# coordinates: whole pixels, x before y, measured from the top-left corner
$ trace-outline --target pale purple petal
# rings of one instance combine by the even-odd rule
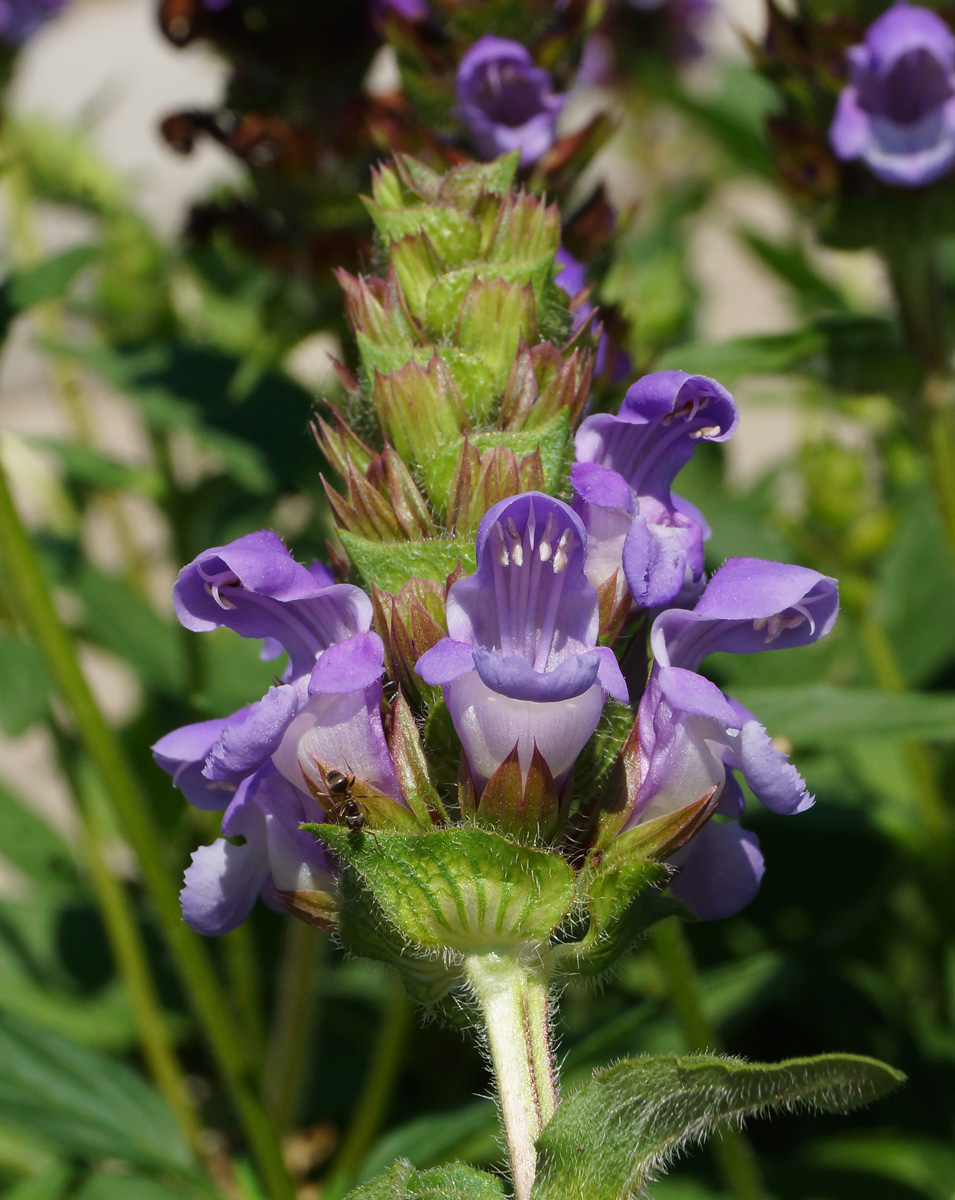
[[[813,806],[815,800],[810,794],[802,777],[785,754],[774,746],[765,728],[755,719],[744,724],[730,764],[740,770],[754,794],[771,811],[786,815],[802,812]]]
[[[337,694],[363,690],[379,680],[384,671],[384,648],[381,638],[373,632],[365,632],[353,636],[328,648],[320,654],[312,671],[308,685],[308,693]]]
[[[473,651],[473,664],[484,684],[494,692],[517,699],[541,702],[558,702],[570,699],[590,689],[597,680],[600,661],[596,653],[584,653],[572,655],[545,672],[539,672],[519,654],[503,655],[496,649],[488,650],[476,646]]]
[[[764,861],[756,835],[742,828],[735,821],[718,822],[711,820],[692,840],[680,870],[670,885],[673,894],[689,906],[698,917],[704,920],[720,919],[734,915],[756,898],[764,871]]]
[[[537,703],[501,695],[487,688],[475,671],[460,678],[445,689],[445,700],[476,780],[482,786],[517,746],[521,771],[527,775],[536,745],[560,787],[584,746],[597,727],[605,700],[604,690],[596,684],[583,694],[557,703]]]
[[[306,779],[320,791],[324,788],[323,774],[318,764],[322,763],[371,784],[377,789],[397,799],[400,791],[381,723],[380,709],[382,690],[380,681],[365,689],[348,693],[312,694],[302,712],[292,721],[272,761],[286,779],[300,789],[307,789]]]
[[[203,767],[206,759],[225,729],[234,724],[242,724],[254,706],[246,706],[230,716],[186,725],[170,732],[153,745],[152,752],[157,764],[172,777],[173,784],[180,789],[191,805],[204,810],[224,809],[231,800],[235,790],[235,783],[210,780],[203,775]]]
[[[898,2],[871,25],[863,43],[847,50],[851,82],[840,95],[830,130],[830,142],[837,156],[846,161],[861,157],[876,177],[889,184],[910,187],[926,186],[944,175],[955,161],[955,36],[941,17],[925,8]]]
[[[731,559],[713,575],[693,611],[669,609],[656,619],[650,638],[655,659],[663,665],[676,665],[695,670],[707,655],[716,651],[748,653],[806,645],[829,633],[838,612],[838,581],[805,567],[756,559]]]
[[[304,689],[291,685],[271,686],[264,699],[246,708],[242,721],[232,720],[226,723],[217,740],[210,748],[202,773],[207,780],[239,782],[243,778],[256,772],[269,758],[278,746],[289,723],[305,700]]]
[[[474,649],[471,643],[457,641],[451,638],[443,638],[417,660],[414,671],[428,684],[434,686],[442,686],[453,681],[463,674],[474,669]]]
[[[192,861],[184,876],[185,885],[180,894],[183,918],[192,930],[207,936],[220,936],[229,932],[243,922],[251,911],[260,889],[270,875],[264,841],[258,846],[252,844],[236,845],[220,838],[211,845],[199,847],[192,855]]]

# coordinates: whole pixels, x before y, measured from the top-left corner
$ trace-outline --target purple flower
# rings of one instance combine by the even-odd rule
[[[13,45],[21,45],[34,35],[40,27],[66,7],[69,0],[0,0],[0,41]]]
[[[550,148],[554,141],[557,117],[563,105],[564,95],[554,94],[550,72],[536,66],[528,50],[519,43],[487,34],[469,48],[459,63],[456,87],[460,118],[468,126],[480,155],[489,160],[516,149],[521,151],[521,166],[536,163]]]
[[[222,823],[223,838],[195,852],[182,897],[184,917],[194,930],[211,935],[225,933],[245,918],[259,893],[273,904],[292,904],[297,893],[327,889],[328,867],[321,846],[297,828],[303,821],[321,821],[327,795],[326,772],[335,768],[399,801],[398,783],[381,724],[383,644],[371,631],[371,601],[356,587],[334,584],[327,570],[316,563],[308,570],[295,561],[275,534],[263,530],[203,553],[181,572],[173,594],[177,612],[186,628],[202,631],[224,624],[244,636],[265,638],[265,657],[290,653],[284,681],[270,688],[263,698],[228,717],[188,725],[167,735],[152,748],[157,761],[195,806],[206,809],[227,808]]]
[[[587,536],[582,523],[567,505],[540,492],[530,492],[498,502],[482,519],[476,541],[477,572],[450,587],[447,609],[449,635],[420,657],[415,670],[429,684],[443,686],[445,700],[479,788],[516,748],[525,779],[536,744],[559,787],[597,726],[607,695],[626,702],[627,690],[612,650],[596,646],[598,627],[598,594],[583,572]]]
[[[574,505],[588,530],[587,576],[597,587],[622,566],[633,600],[642,607],[656,607],[673,601],[687,581],[699,580],[704,569],[703,543],[709,532],[702,515],[686,501],[670,492],[673,479],[693,454],[699,441],[726,441],[735,430],[739,417],[731,395],[713,379],[678,371],[663,371],[644,376],[628,390],[617,416],[602,413],[585,419],[576,436],[576,460],[570,476],[576,493]]]
[[[326,569],[317,564],[310,570],[295,562],[277,535],[270,531],[259,531],[203,553],[180,571],[173,595],[176,614],[187,630],[208,631],[223,625],[245,637],[266,639],[262,657],[275,657],[284,649],[289,655],[288,678],[310,673],[317,653],[350,635],[371,628],[372,602],[357,586],[335,585]]]
[[[561,246],[555,257],[555,265],[561,269],[554,274],[554,283],[566,293],[572,303],[571,312],[573,332],[589,321],[592,327],[598,323],[597,308],[590,302],[589,294],[572,304],[587,288],[586,267]],[[597,348],[594,364],[594,372],[599,378],[606,370],[609,356],[613,355],[610,377],[614,383],[626,378],[632,368],[631,360],[625,352],[615,349],[605,333],[601,333]]]
[[[915,188],[930,183],[944,175],[955,160],[955,37],[947,24],[931,10],[899,2],[870,25],[863,43],[849,48],[850,83],[840,95],[830,131],[830,142],[838,158],[848,161],[861,157],[875,176],[886,183]]]
[[[754,559],[731,559],[715,573],[693,610],[668,609],[655,619],[651,634],[654,663],[638,715],[642,774],[635,805],[627,820],[629,827],[680,808],[715,790],[723,791],[718,816],[730,819],[691,841],[674,887],[705,919],[728,915],[741,909],[757,891],[763,867],[756,839],[737,825],[744,806],[740,789],[727,771],[737,770],[760,801],[773,812],[787,814],[802,812],[814,803],[800,775],[773,743],[759,720],[696,671],[703,659],[713,652],[749,653],[806,645],[829,633],[838,611],[837,581],[806,568]]]
[[[323,813],[315,801],[281,777],[269,766],[243,780],[226,812],[222,824],[223,837],[194,851],[190,867],[186,870],[181,898],[183,917],[192,930],[210,937],[225,934],[245,920],[259,895],[274,907],[282,908],[282,894],[327,890],[332,882],[329,865],[321,843],[297,827],[304,821],[320,821]]]

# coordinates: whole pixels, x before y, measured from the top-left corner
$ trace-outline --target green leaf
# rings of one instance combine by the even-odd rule
[[[845,1112],[881,1097],[904,1080],[904,1075],[876,1060],[852,1055],[827,1055],[772,1064],[752,1064],[736,1059],[706,1055],[672,1056],[626,1060],[597,1073],[591,1082],[563,1101],[538,1141],[539,1169],[531,1200],[566,1200],[571,1196],[597,1200],[629,1200],[682,1149],[745,1117],[807,1105],[831,1112]]]
[[[18,314],[37,304],[63,296],[78,273],[99,255],[98,246],[86,245],[71,248],[34,266],[15,270],[0,285],[0,341],[6,337],[10,324]]]
[[[349,1200],[503,1200],[504,1194],[502,1182],[497,1176],[460,1164],[435,1168],[420,1173],[405,1161],[400,1161],[384,1174],[348,1193]]]
[[[470,1142],[476,1137],[487,1136],[493,1141],[499,1130],[495,1107],[490,1099],[480,1099],[451,1112],[441,1113],[430,1113],[392,1129],[373,1146],[365,1160],[362,1170],[362,1180],[373,1177],[397,1159],[407,1160],[417,1167],[426,1167],[436,1160],[447,1159],[461,1143]]]
[[[58,1151],[96,1158],[112,1158],[186,1173],[191,1167],[191,1155],[168,1108],[155,1091],[130,1069],[86,1047],[5,1014],[0,1014],[0,1123],[50,1142]]]
[[[22,1181],[5,1192],[5,1200],[60,1200],[65,1194],[73,1176],[73,1170],[70,1166],[60,1164],[50,1170]]]
[[[72,1200],[183,1200],[184,1196],[213,1195],[211,1189],[200,1194],[194,1187],[187,1192],[180,1188],[175,1188],[151,1178],[139,1175],[133,1176],[95,1174],[73,1195]]]
[[[42,884],[44,888],[75,885],[77,881],[74,859],[64,838],[14,794],[0,785],[0,854],[31,879]]]
[[[668,350],[660,356],[658,369],[676,369],[718,378],[723,385],[730,385],[738,379],[749,374],[777,374],[794,370],[825,349],[826,339],[816,328],[805,328],[791,332],[738,338],[716,343],[690,343]]]
[[[77,484],[112,490],[134,490],[153,498],[157,497],[161,487],[157,472],[128,466],[92,447],[75,442],[48,438],[40,438],[35,441],[56,455],[61,462],[68,480]]]
[[[494,832],[477,828],[444,828],[421,834],[396,834],[381,832],[358,838],[336,825],[305,825],[357,872],[402,942],[431,951],[464,951],[545,942],[574,905],[575,879],[572,869],[558,854],[518,844]]]
[[[947,549],[944,531],[934,500],[928,486],[914,490],[909,500],[892,545],[880,564],[881,590],[878,599],[879,613],[901,669],[908,683],[915,684],[931,678],[949,659],[955,651],[955,620],[930,619],[930,614],[950,612],[955,588],[955,572]]]
[[[83,604],[84,612],[80,627],[83,634],[128,662],[146,685],[174,693],[182,692],[183,680],[181,642],[171,621],[163,619],[124,579],[107,575],[86,565],[75,585],[75,592]]]
[[[17,736],[37,721],[44,719],[48,711],[47,696],[50,687],[48,675],[41,656],[32,644],[13,637],[0,637],[0,678],[3,682],[0,692],[0,726],[9,736]]]
[[[807,1156],[814,1165],[845,1170],[888,1179],[916,1190],[932,1200],[952,1200],[955,1187],[955,1150],[950,1143],[913,1136],[903,1138],[889,1130],[861,1132],[815,1143],[806,1148]]]
[[[375,542],[344,531],[339,531],[339,536],[351,561],[366,586],[374,585],[382,590],[396,594],[412,575],[438,582],[443,584],[460,560],[467,572],[473,572],[476,568],[474,540],[429,539],[424,541],[392,543]]]
[[[819,684],[802,687],[758,688],[733,687],[733,695],[764,722],[772,733],[783,735],[797,743],[823,747],[840,747],[850,740],[863,738],[898,739],[915,738],[924,741],[955,741],[955,695],[940,693],[896,693]]]

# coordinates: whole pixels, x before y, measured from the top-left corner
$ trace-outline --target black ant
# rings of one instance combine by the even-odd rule
[[[347,776],[336,768],[326,772],[325,781],[329,797],[333,802],[328,810],[327,817],[332,823],[344,825],[350,832],[360,832],[365,824],[366,816],[359,803],[351,793],[356,781],[354,776]]]

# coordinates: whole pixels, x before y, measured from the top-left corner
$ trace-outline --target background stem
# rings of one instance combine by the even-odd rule
[[[281,1155],[280,1144],[260,1102],[224,996],[201,941],[182,923],[175,880],[158,850],[164,844],[120,744],[93,695],[81,669],[70,634],[59,619],[46,578],[13,503],[5,475],[0,462],[0,553],[16,598],[19,616],[34,638],[96,770],[122,830],[137,857],[142,876],[193,1007],[206,1034],[268,1188],[271,1200],[294,1200],[294,1192]]]
[[[688,1050],[717,1052],[722,1049],[721,1040],[704,1012],[699,979],[688,943],[678,919],[670,918],[654,926],[651,934],[657,958],[682,1026]],[[747,1138],[739,1129],[727,1126],[713,1142],[713,1150],[724,1182],[735,1200],[766,1200],[755,1158]]]
[[[917,437],[929,460],[933,490],[945,530],[950,553],[955,563],[955,381],[952,374],[951,349],[945,300],[935,243],[927,239],[915,239],[901,250],[886,246],[882,252],[905,336],[923,368],[922,383],[915,397],[911,414]]]
[[[359,1169],[384,1119],[393,1098],[405,1052],[411,1025],[412,1007],[402,986],[394,981],[375,1039],[370,1066],[356,1111],[335,1163],[330,1179],[323,1192],[323,1200],[336,1200],[353,1186]]]
[[[200,1124],[181,1066],[170,1039],[149,964],[133,916],[133,910],[125,888],[112,871],[106,859],[105,850],[110,833],[103,809],[103,800],[84,768],[86,764],[77,761],[61,732],[54,726],[52,732],[59,751],[60,763],[71,786],[81,822],[81,856],[86,865],[115,963],[123,979],[129,998],[144,1059],[150,1074],[174,1115],[189,1144],[197,1150]]]
[[[313,927],[295,918],[285,921],[283,947],[276,991],[275,1010],[265,1054],[262,1089],[264,1101],[278,1130],[283,1133],[293,1123],[297,1110],[315,1029],[317,973],[326,942]]]

